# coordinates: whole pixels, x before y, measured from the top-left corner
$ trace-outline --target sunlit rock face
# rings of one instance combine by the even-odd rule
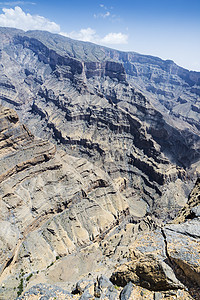
[[[183,292],[185,286],[191,288],[190,277],[195,276],[195,284],[199,285],[198,256],[194,262],[190,260],[188,244],[198,253],[198,235],[185,237],[186,228],[193,230],[198,226],[198,199],[193,202],[188,196],[200,172],[200,148],[199,105],[200,73],[186,70],[169,61],[133,53],[125,53],[92,44],[75,41],[61,36],[39,31],[26,32],[1,27],[0,78],[0,167],[1,227],[0,231],[1,255],[1,281],[3,285],[1,292],[4,298],[14,299],[20,292],[35,284],[57,284],[64,288],[69,287],[66,297],[72,297],[72,286],[85,276],[93,281],[89,293],[109,297],[109,285],[104,289],[98,276],[104,275],[111,279],[111,294],[121,300],[126,294],[135,295],[146,292],[149,298],[159,297],[160,291],[176,290],[176,295],[188,299],[192,293]],[[161,225],[177,216],[176,222],[183,225]],[[115,283],[120,286],[116,293],[113,287]],[[77,295],[89,292],[83,288]],[[40,285],[41,292],[47,288]],[[154,250],[148,242],[155,244]]]

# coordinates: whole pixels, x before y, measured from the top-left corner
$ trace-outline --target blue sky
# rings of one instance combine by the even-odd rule
[[[92,42],[125,51],[134,51],[144,54],[148,54],[160,57],[164,59],[172,59],[178,64],[186,68],[193,70],[200,71],[200,0],[133,0],[118,0],[98,1],[90,0],[78,1],[74,0],[42,1],[33,0],[31,1],[4,1],[0,2],[0,26],[7,26],[20,28],[24,30],[35,29],[41,29],[65,35],[73,38]]]

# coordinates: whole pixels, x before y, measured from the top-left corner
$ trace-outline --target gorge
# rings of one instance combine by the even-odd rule
[[[169,60],[164,61],[156,57],[142,55],[132,52],[122,52],[93,44],[73,40],[62,36],[41,31],[23,31],[10,28],[0,28],[0,161],[0,191],[1,211],[0,242],[1,274],[0,299],[43,299],[88,299],[199,299],[200,271],[199,217],[200,193],[200,73],[186,70]]]

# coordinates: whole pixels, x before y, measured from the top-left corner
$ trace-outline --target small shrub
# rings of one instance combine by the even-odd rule
[[[26,281],[29,281],[30,279],[33,275],[32,272],[26,279]]]
[[[53,262],[48,266],[46,267],[49,268],[55,263]]]
[[[20,281],[18,288],[17,296],[19,297],[21,295],[23,291],[23,278],[21,278]]]
[[[20,271],[20,275],[18,276],[23,277],[25,274],[23,269],[22,268]]]

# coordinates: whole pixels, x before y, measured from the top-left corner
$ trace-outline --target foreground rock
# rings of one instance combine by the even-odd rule
[[[102,286],[99,279],[98,279],[92,283],[87,282],[87,285],[78,293],[70,293],[56,286],[52,286],[41,284],[34,286],[21,297],[16,299],[21,300],[29,300],[36,299],[34,300],[45,299],[58,299],[63,300],[73,299],[86,300],[91,299],[114,300],[118,299],[123,300],[134,300],[132,299],[141,300],[145,299],[150,300],[155,300],[166,299],[170,300],[179,299],[186,300],[193,299],[187,291],[182,290],[178,290],[158,292],[154,292],[144,288],[137,286],[130,282],[123,288],[111,284]],[[81,284],[78,281],[77,285]],[[99,277],[102,278],[103,276]]]
[[[198,210],[200,202],[200,189],[199,180],[197,180],[196,184],[189,198],[187,205],[182,211],[185,213],[186,209],[195,213],[187,215],[192,219],[179,224],[174,224],[166,225],[160,229],[144,234],[138,235],[136,239],[129,248],[130,254],[130,261],[127,263],[118,267],[111,277],[111,281],[121,286],[124,286],[131,281],[136,284],[138,284],[151,290],[156,290],[160,291],[167,290],[171,290],[183,288],[189,291],[191,295],[194,299],[199,299],[200,295],[200,273],[200,238],[199,233],[200,219],[198,215]],[[181,218],[179,217],[174,222],[176,223]],[[189,210],[190,204],[192,205]]]
[[[186,277],[190,278],[194,282],[200,287],[200,231],[199,233],[200,219],[196,218],[192,220],[179,225],[169,225],[165,227],[165,231],[167,246],[167,252],[170,259],[173,263],[177,264],[178,267],[182,269]]]

